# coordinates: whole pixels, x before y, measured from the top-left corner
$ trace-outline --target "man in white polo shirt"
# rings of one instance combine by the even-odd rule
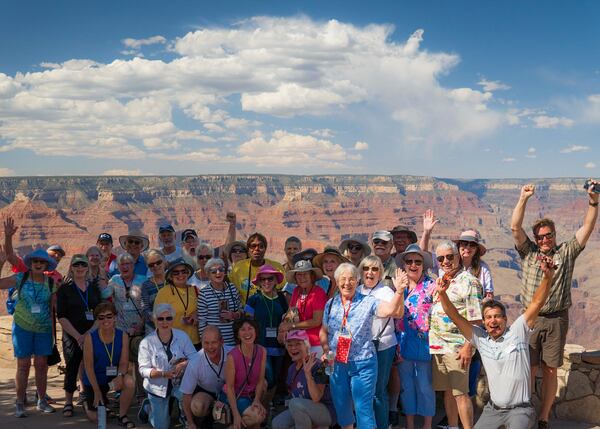
[[[444,310],[464,335],[479,351],[487,376],[491,398],[484,408],[482,415],[475,425],[475,429],[497,429],[503,425],[508,429],[524,429],[533,427],[535,420],[535,411],[531,403],[531,391],[529,341],[538,314],[548,297],[555,268],[552,258],[542,257],[540,263],[543,276],[530,304],[525,311],[511,326],[507,327],[506,311],[503,304],[494,300],[484,302],[482,310],[485,330],[472,324],[460,315],[446,294],[450,282],[446,283],[439,279],[436,289]]]
[[[224,344],[221,333],[217,327],[209,325],[205,328],[202,338],[202,349],[190,359],[181,382],[180,389],[183,395],[183,407],[189,429],[197,429],[193,417],[202,418],[210,415],[212,406],[225,382],[225,365],[226,355],[233,348]]]

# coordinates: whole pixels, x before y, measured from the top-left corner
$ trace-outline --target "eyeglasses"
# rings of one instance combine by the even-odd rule
[[[114,318],[114,314],[110,313],[108,314],[101,314],[97,316],[97,320],[101,321],[106,320],[111,320]]]
[[[384,245],[388,243],[389,242],[384,240],[378,239],[374,239],[373,242],[374,245],[379,245],[384,244]]]
[[[275,277],[274,276],[270,276],[266,277],[265,276],[261,276],[259,280],[260,281],[266,281],[273,282],[275,281]]]
[[[43,259],[32,259],[31,262],[33,264],[46,264],[49,262]]]
[[[188,275],[189,273],[187,269],[184,269],[180,270],[172,270],[171,273],[174,276],[184,275]]]
[[[262,249],[260,250],[266,249],[266,246],[264,244],[260,243],[253,243],[255,244],[250,244],[248,247],[251,249]]]
[[[409,266],[411,265],[422,266],[423,264],[423,260],[407,259],[408,260],[404,260],[405,264],[405,265]]]
[[[454,259],[455,254],[450,254],[448,255],[440,255],[436,257],[437,261],[441,263],[443,263],[445,259],[450,262],[452,262]]]
[[[211,257],[211,255],[197,255],[197,259],[202,260],[209,260]]]
[[[232,249],[231,252],[232,253],[238,254],[247,253],[245,249],[237,247]]]
[[[367,266],[363,266],[362,269],[363,272],[369,272],[367,271],[377,272],[379,271],[379,267],[375,266],[371,267]]]
[[[536,240],[539,241],[544,241],[542,240],[547,239],[549,240],[553,238],[554,238],[555,234],[554,232],[549,232],[549,233],[541,235],[536,235]]]
[[[127,242],[127,244],[136,245],[141,245],[142,243],[142,241],[140,240],[132,239],[128,239]]]
[[[462,247],[468,247],[477,248],[478,246],[479,245],[475,242],[471,241],[459,241],[459,246]]]
[[[82,268],[83,267],[87,268],[88,266],[88,264],[84,262],[77,262],[73,264],[72,263],[72,267]]]
[[[349,250],[353,251],[357,251],[362,250],[363,246],[359,244],[349,244],[348,247]]]
[[[154,263],[149,263],[147,264],[148,268],[153,268],[161,265],[162,263],[162,261],[158,260],[160,261],[152,262]]]
[[[220,267],[216,268],[213,268],[208,271],[212,274],[222,273],[226,273],[224,272],[226,271],[224,267]]]
[[[172,316],[168,316],[166,317],[157,317],[157,321],[161,322],[166,321],[172,321],[173,319],[173,317]]]

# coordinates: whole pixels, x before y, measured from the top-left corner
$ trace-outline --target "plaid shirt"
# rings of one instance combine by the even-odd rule
[[[579,243],[575,236],[570,240],[562,243],[554,248],[548,255],[553,257],[554,263],[558,265],[552,283],[549,297],[540,312],[541,315],[555,312],[567,309],[571,306],[571,285],[573,272],[576,258],[584,248]],[[542,253],[537,245],[528,238],[521,246],[516,248],[522,260],[522,274],[521,301],[526,309],[531,302],[534,294],[541,282],[543,275],[538,258]]]

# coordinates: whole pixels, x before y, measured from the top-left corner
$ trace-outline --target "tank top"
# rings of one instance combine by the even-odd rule
[[[106,385],[115,377],[113,376],[106,376],[106,368],[110,366],[118,367],[120,361],[122,346],[123,331],[119,329],[115,329],[114,346],[114,352],[113,350],[112,343],[104,344],[100,338],[99,330],[92,331],[90,335],[92,340],[93,352],[94,372],[99,386]],[[84,373],[84,385],[88,386],[92,386],[85,372]],[[113,352],[112,361],[109,358],[109,353]]]
[[[240,346],[235,347],[230,353],[234,359],[235,373],[235,395],[242,397],[254,397],[257,384],[260,376],[261,364],[263,358],[264,348],[258,345],[255,345],[255,355],[254,359],[246,357],[241,352]],[[240,394],[240,390],[245,381],[248,375],[248,380]]]

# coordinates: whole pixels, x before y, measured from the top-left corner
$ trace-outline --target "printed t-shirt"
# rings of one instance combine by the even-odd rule
[[[44,277],[45,281],[41,283],[32,281],[30,274],[22,286],[20,292],[16,289],[13,295],[16,299],[15,311],[13,317],[14,323],[24,330],[37,333],[52,333],[51,302],[51,297],[56,291],[56,286],[54,283],[51,288],[48,277]],[[15,288],[21,283],[24,273],[18,273],[16,276],[16,284]]]

